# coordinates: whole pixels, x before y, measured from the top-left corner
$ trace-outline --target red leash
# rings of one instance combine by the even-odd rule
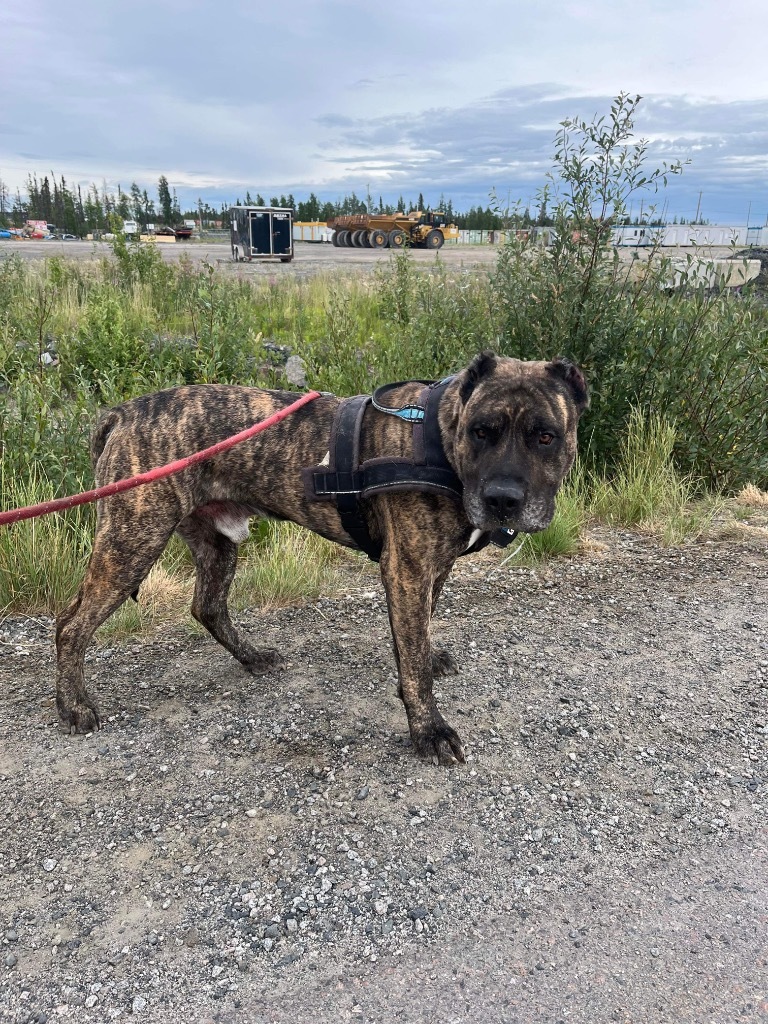
[[[10,525],[16,522],[95,501],[172,475],[223,452],[274,425],[314,399],[321,397],[319,392],[311,391],[290,405],[276,412],[264,420],[210,447],[189,456],[130,478],[119,480],[96,489],[27,507],[0,513],[0,525]]]

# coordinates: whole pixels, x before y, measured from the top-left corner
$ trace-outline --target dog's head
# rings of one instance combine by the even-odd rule
[[[440,417],[446,452],[464,485],[464,509],[473,526],[487,532],[502,526],[523,532],[536,532],[547,528],[554,514],[556,494],[575,457],[578,420],[588,404],[588,391],[581,370],[562,358],[549,362],[522,361],[483,352],[456,378],[446,395]]]

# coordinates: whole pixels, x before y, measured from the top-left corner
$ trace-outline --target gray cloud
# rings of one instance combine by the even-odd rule
[[[649,139],[649,162],[690,158],[692,163],[667,192],[670,211],[691,217],[703,190],[705,216],[729,219],[753,201],[768,207],[768,99],[756,90],[733,43],[757,38],[768,17],[762,0],[745,0],[724,19],[717,0],[682,0],[677,6],[650,0],[642,19],[619,18],[613,0],[593,0],[589,5],[563,0],[524,9],[489,0],[422,0],[420,31],[412,31],[414,8],[405,0],[391,0],[385,9],[353,0],[293,0],[289,3],[220,0],[215,8],[182,0],[134,0],[129,8],[94,0],[5,0],[0,16],[0,93],[3,97],[3,124],[0,128],[0,176],[15,188],[28,173],[64,173],[69,180],[154,187],[163,172],[183,199],[231,200],[246,193],[335,196],[350,188],[390,199],[422,193],[434,203],[442,191],[460,205],[486,203],[490,189],[528,201],[551,167],[554,135],[562,118],[605,113],[619,90],[647,87],[636,130]],[[695,33],[685,32],[695,12]],[[720,97],[706,95],[716,83]]]

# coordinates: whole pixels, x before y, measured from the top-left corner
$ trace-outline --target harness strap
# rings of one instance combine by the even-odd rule
[[[380,560],[383,545],[371,537],[359,502],[377,494],[410,491],[433,493],[462,501],[463,484],[450,465],[444,452],[438,418],[438,408],[444,389],[454,379],[450,377],[436,382],[416,381],[425,385],[416,404],[395,409],[381,404],[386,393],[409,382],[387,385],[376,390],[372,397],[363,395],[343,400],[334,418],[330,439],[328,467],[305,468],[302,472],[308,499],[334,501],[340,517],[342,527],[354,544],[376,562]],[[379,412],[396,416],[412,426],[413,460],[395,457],[374,458],[360,465],[360,437],[362,421],[369,403]],[[490,542],[505,548],[517,535],[503,528],[482,535],[463,554],[478,552]]]
[[[329,476],[341,485],[338,489],[326,490],[324,494],[319,491],[315,481],[315,494],[320,498],[326,496],[334,498],[342,527],[358,548],[362,550],[374,561],[378,562],[381,556],[382,546],[370,536],[366,523],[360,511],[358,499],[359,489],[354,486],[353,479],[359,471],[360,426],[367,407],[371,401],[370,396],[358,396],[342,403],[333,425],[330,450]]]
[[[356,469],[344,469],[312,470],[314,496],[319,499],[356,495],[364,499],[380,493],[413,490],[430,491],[457,498],[461,496],[461,485],[453,470],[430,466],[417,465],[406,459],[372,459]]]

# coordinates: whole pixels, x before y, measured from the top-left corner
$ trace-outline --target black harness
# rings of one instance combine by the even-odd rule
[[[334,501],[343,527],[356,547],[364,551],[373,561],[379,562],[383,546],[370,535],[360,502],[377,494],[411,491],[436,494],[462,501],[463,484],[450,465],[443,448],[438,419],[439,405],[446,387],[454,378],[449,377],[439,381],[407,381],[382,386],[371,396],[362,395],[343,400],[335,415],[331,432],[328,465],[303,470],[305,489],[309,500]],[[395,416],[412,425],[413,433],[413,460],[394,457],[374,458],[360,464],[360,436],[363,417],[369,405],[382,413]],[[383,404],[386,394],[406,383],[419,383],[425,385],[416,404],[394,409]],[[461,554],[469,554],[484,548],[490,541],[505,548],[517,535],[502,528],[490,533],[484,533]]]

